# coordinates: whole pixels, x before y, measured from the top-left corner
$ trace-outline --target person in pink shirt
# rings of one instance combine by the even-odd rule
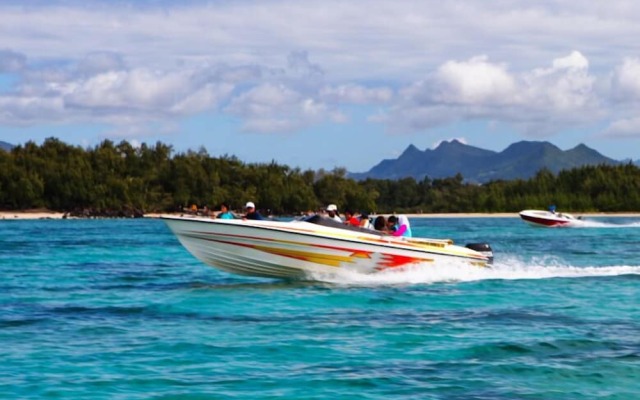
[[[389,230],[393,236],[398,236],[411,237],[412,233],[410,227],[409,222],[406,216],[402,215],[399,218],[393,215],[388,218],[387,222],[388,224]]]

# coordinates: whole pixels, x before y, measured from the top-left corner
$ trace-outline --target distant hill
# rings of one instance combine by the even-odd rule
[[[0,149],[2,150],[9,151],[15,146],[9,143],[2,141],[0,141]]]
[[[482,183],[494,180],[528,179],[534,176],[539,170],[546,168],[554,173],[586,165],[608,164],[613,165],[622,163],[604,156],[583,144],[565,152],[549,142],[523,141],[512,144],[501,152],[482,149],[454,140],[450,142],[442,142],[435,150],[427,149],[422,151],[411,145],[396,159],[385,159],[367,172],[348,174],[355,179],[375,178],[380,179],[396,179],[412,177],[419,181],[425,177],[434,178],[452,177],[459,173],[468,181]]]
[[[636,160],[630,159],[632,158],[622,159],[621,163],[626,164],[632,163],[630,164],[632,164],[640,167],[640,159]]]

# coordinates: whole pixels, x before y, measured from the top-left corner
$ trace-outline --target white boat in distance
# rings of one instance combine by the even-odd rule
[[[519,213],[521,219],[532,225],[546,227],[575,226],[580,225],[584,222],[579,217],[577,218],[570,214],[543,210],[524,210]]]
[[[393,237],[376,231],[345,225],[318,215],[306,219],[287,222],[266,220],[215,219],[196,217],[162,216],[162,218],[187,250],[204,263],[228,272],[243,275],[274,278],[313,279],[313,274],[332,274],[342,269],[368,274],[417,266],[429,268],[445,267],[452,262],[479,267],[489,266],[493,259],[492,249],[485,243],[472,243],[465,247],[456,245],[450,240]]]

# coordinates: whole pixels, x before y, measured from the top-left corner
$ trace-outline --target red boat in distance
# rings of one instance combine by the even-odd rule
[[[552,211],[540,210],[524,210],[519,213],[522,220],[534,226],[549,227],[576,226],[582,224],[583,222],[580,217],[575,217],[571,214]]]

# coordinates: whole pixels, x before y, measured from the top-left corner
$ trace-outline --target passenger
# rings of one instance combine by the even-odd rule
[[[406,229],[402,235],[402,236],[407,237],[412,237],[412,233],[409,220],[408,219],[405,215],[401,215],[398,217],[398,221],[401,230],[404,225]]]
[[[233,219],[235,218],[234,214],[230,211],[229,212],[229,207],[228,203],[223,202],[220,207],[221,211],[217,214],[216,218],[221,219]]]
[[[411,237],[411,231],[409,226],[408,219],[404,216],[397,217],[393,215],[388,218],[387,222],[389,230],[393,236],[398,236]]]
[[[245,209],[246,213],[243,219],[246,220],[264,220],[264,217],[256,211],[254,202],[247,202],[245,206]]]
[[[383,216],[378,216],[374,221],[374,228],[375,230],[383,232],[388,233],[388,228],[386,218]]]
[[[335,204],[331,204],[327,206],[326,210],[329,217],[329,218],[333,219],[338,222],[342,223],[343,222],[341,218],[340,218],[338,214],[337,207]]]
[[[394,215],[392,215],[388,217],[386,221],[387,226],[387,230],[392,234],[395,233],[398,228],[397,221],[397,217]]]
[[[345,221],[344,223],[351,226],[360,226],[360,221],[359,219],[355,217],[354,213],[350,210],[348,209],[349,210],[345,210],[344,215],[345,213]]]
[[[361,214],[359,218],[359,226],[366,229],[373,229],[373,227],[370,220],[369,221],[369,217],[368,213],[364,212],[361,212]]]

